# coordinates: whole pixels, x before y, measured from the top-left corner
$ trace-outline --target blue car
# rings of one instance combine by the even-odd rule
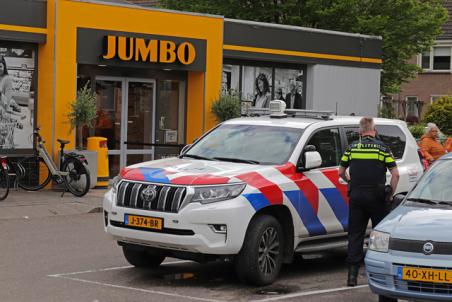
[[[378,225],[370,235],[369,246],[365,259],[366,271],[370,287],[373,292],[379,295],[379,301],[397,301],[397,299],[412,299],[418,301],[452,301],[452,152],[437,160],[423,176],[416,185],[406,196],[396,195],[394,199],[403,199],[400,206],[395,209]]]

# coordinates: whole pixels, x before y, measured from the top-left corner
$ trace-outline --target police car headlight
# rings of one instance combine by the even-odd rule
[[[384,232],[376,231],[375,230],[371,232],[369,240],[369,249],[373,251],[382,252],[388,252],[389,244],[390,234]]]
[[[113,193],[117,194],[117,191],[119,184],[122,179],[119,175],[117,176],[115,176],[109,184],[109,189],[112,189]]]
[[[247,184],[235,184],[233,185],[214,186],[198,187],[194,187],[194,194],[192,198],[191,202],[199,202],[205,204],[226,200],[234,198],[241,194]]]

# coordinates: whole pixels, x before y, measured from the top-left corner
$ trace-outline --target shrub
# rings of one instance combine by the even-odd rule
[[[446,96],[441,98],[430,105],[424,117],[423,122],[427,123],[430,122],[434,123],[438,126],[441,131],[447,135],[452,135],[452,95],[449,96]]]
[[[422,138],[421,137],[425,132],[425,124],[415,124],[417,125],[413,125],[409,126],[409,129],[414,138],[418,139]]]
[[[224,93],[226,94],[221,94],[219,98],[212,104],[212,113],[214,113],[218,121],[222,122],[233,118],[240,117],[241,113],[241,105],[239,96],[235,94],[231,93]]]

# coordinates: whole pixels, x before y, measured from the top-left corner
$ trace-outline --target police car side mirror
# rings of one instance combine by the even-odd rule
[[[299,170],[309,170],[311,169],[320,167],[322,163],[322,159],[320,153],[316,151],[308,151],[304,153],[304,164],[300,163],[299,162],[298,169]]]

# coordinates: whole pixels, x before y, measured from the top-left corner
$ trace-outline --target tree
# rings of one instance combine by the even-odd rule
[[[381,36],[383,40],[383,62],[381,82],[381,92],[385,94],[398,92],[402,83],[411,80],[419,71],[418,66],[408,62],[413,56],[426,50],[433,44],[436,37],[440,34],[442,25],[447,19],[447,10],[442,6],[443,0],[245,0],[219,0],[162,0],[161,4],[167,8],[188,11],[223,15],[230,18],[309,27]]]
[[[78,140],[77,147],[79,149],[81,149],[83,145],[83,127],[87,126],[92,127],[94,123],[96,116],[96,98],[95,94],[89,86],[89,82],[87,82],[84,87],[80,88],[77,92],[77,96],[75,100],[70,104],[70,110],[68,114],[69,121],[71,125],[71,131],[76,127]]]

